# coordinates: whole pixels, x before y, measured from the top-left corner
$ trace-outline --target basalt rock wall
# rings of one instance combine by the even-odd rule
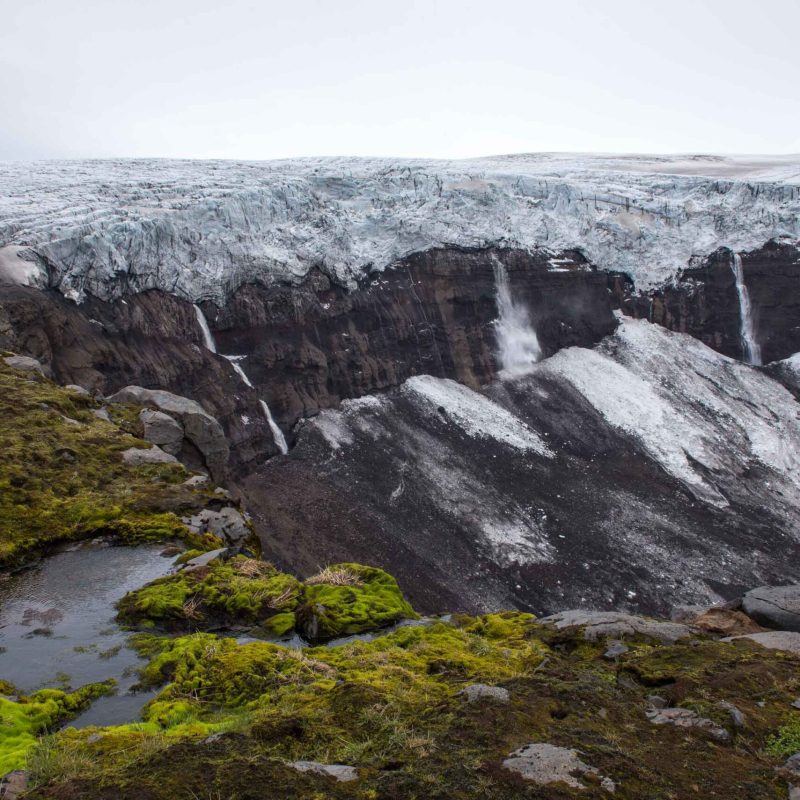
[[[527,306],[546,356],[568,345],[592,345],[617,327],[605,274],[592,270],[579,253],[530,253],[514,250],[444,248],[418,254],[364,280],[358,289],[348,291],[317,270],[301,286],[248,284],[239,288],[223,306],[201,304],[216,342],[218,355],[205,348],[195,309],[187,302],[163,291],[146,291],[112,303],[89,296],[80,306],[57,293],[25,287],[4,287],[0,299],[0,346],[31,355],[50,365],[58,380],[109,394],[131,384],[171,391],[197,400],[223,424],[231,442],[234,472],[244,472],[277,451],[258,401],[265,400],[282,429],[341,401],[397,386],[410,376],[425,373],[455,379],[475,388],[492,380],[500,368],[495,352],[495,273],[498,263],[504,264],[515,299]],[[235,355],[254,387],[248,387],[222,354]]]
[[[632,282],[623,275],[611,275],[609,279],[612,291],[626,314],[646,319],[675,331],[689,333],[717,351],[738,359],[744,358],[741,330],[740,302],[732,265],[732,252],[726,248],[720,248],[699,263],[681,272],[677,279],[659,289],[643,294],[636,294]],[[760,344],[764,363],[780,360],[800,351],[800,250],[791,245],[771,242],[761,248],[741,253],[744,278],[752,307],[756,341]]]

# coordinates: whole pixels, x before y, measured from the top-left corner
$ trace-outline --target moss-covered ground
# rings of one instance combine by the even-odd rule
[[[49,546],[62,541],[106,535],[125,543],[162,540],[175,537],[193,540],[178,517],[206,506],[211,490],[182,485],[189,473],[179,464],[130,466],[123,463],[121,453],[131,447],[151,447],[130,433],[136,430],[138,409],[110,405],[111,423],[91,413],[101,407],[96,400],[61,387],[36,374],[20,372],[0,363],[0,567],[14,567]],[[194,539],[193,545],[204,549],[215,544]]]
[[[118,620],[134,628],[158,630],[164,632],[186,632],[203,630],[253,628],[262,635],[280,637],[296,631],[311,641],[320,642],[334,638],[378,629],[417,615],[404,598],[395,579],[381,569],[355,564],[340,564],[329,567],[303,583],[266,562],[240,556],[225,561],[217,560],[208,565],[185,570],[156,580],[138,590],[129,593],[119,603]]]
[[[607,642],[587,643],[578,631],[555,631],[537,624],[528,614],[506,613],[403,628],[369,642],[297,650],[260,642],[241,644],[206,633],[173,639],[142,634],[137,644],[150,660],[142,676],[142,683],[164,687],[145,710],[144,723],[114,728],[65,731],[42,741],[31,757],[34,798],[223,798],[241,800],[272,798],[465,799],[609,797],[598,781],[588,777],[582,789],[530,784],[501,766],[510,752],[532,741],[579,749],[582,759],[616,782],[616,797],[679,800],[686,798],[786,798],[786,779],[775,770],[786,752],[775,743],[797,713],[790,705],[800,692],[800,663],[796,657],[765,650],[747,640],[730,644],[702,638],[672,645],[643,641],[629,642],[630,651],[613,661],[603,657]],[[658,694],[669,704],[693,709],[730,731],[730,742],[721,743],[702,730],[652,724],[645,715],[647,695]],[[300,759],[356,766],[360,779],[348,783],[294,770],[287,762]],[[470,705],[460,691],[474,681],[505,687],[511,699],[505,704],[487,698]],[[745,716],[744,727],[736,727],[722,700],[735,705]]]
[[[433,621],[335,647],[290,648],[262,641],[243,644],[207,631],[214,626],[256,625],[275,635],[295,630],[316,641],[383,627],[413,614],[392,577],[374,568],[342,563],[302,582],[254,559],[236,558],[154,582],[124,598],[119,610],[125,622],[151,630],[134,638],[147,663],[139,677],[143,686],[160,688],[139,723],[105,728],[55,729],[110,686],[93,684],[70,694],[52,688],[18,699],[13,687],[0,680],[0,733],[0,773],[24,766],[30,777],[28,800],[324,800],[329,797],[368,800],[501,800],[524,798],[610,797],[597,776],[584,776],[582,788],[529,783],[503,767],[503,760],[515,749],[536,741],[579,750],[582,760],[616,783],[615,798],[762,800],[787,797],[787,776],[775,768],[800,746],[800,712],[791,705],[800,695],[800,658],[764,649],[746,639],[727,644],[703,635],[671,645],[635,638],[615,660],[604,657],[608,641],[586,642],[580,630],[556,631],[519,612]],[[55,542],[103,534],[124,542],[180,537],[201,552],[216,543],[192,539],[178,517],[209,502],[212,491],[183,486],[187,473],[180,465],[128,467],[121,462],[122,449],[148,446],[136,438],[136,409],[113,407],[111,423],[95,417],[96,401],[0,365],[0,565],[13,566]],[[691,709],[729,732],[725,742],[701,729],[651,724],[645,713],[653,693],[669,705]],[[294,759],[349,764],[358,769],[358,780],[345,783],[290,767]],[[508,703],[486,698],[470,704],[461,691],[474,682],[507,689]],[[737,727],[728,704],[733,704],[745,718]]]
[[[40,734],[75,715],[87,707],[96,698],[114,690],[114,681],[91,684],[69,693],[56,689],[44,689],[28,696],[10,698],[0,696],[0,775],[26,766],[28,753],[36,744]],[[13,688],[6,684],[2,689],[9,694],[13,694]]]

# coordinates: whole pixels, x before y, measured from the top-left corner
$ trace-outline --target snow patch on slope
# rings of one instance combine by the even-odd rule
[[[679,480],[701,500],[721,508],[729,503],[708,475],[739,475],[758,463],[774,471],[796,498],[800,498],[800,424],[794,399],[784,387],[761,372],[715,352],[688,335],[673,333],[642,320],[625,319],[614,335],[606,339],[596,351],[573,347],[558,353],[540,366],[542,374],[561,377],[571,383],[609,423],[636,439],[664,470]]]
[[[400,390],[423,402],[429,413],[438,413],[439,408],[443,409],[449,419],[457,425],[469,436],[475,438],[491,438],[522,451],[532,451],[544,456],[552,456],[544,441],[521,420],[487,397],[453,380],[424,375],[409,378]]]

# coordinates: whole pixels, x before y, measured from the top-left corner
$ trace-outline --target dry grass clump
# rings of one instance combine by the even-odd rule
[[[255,559],[245,559],[243,560],[237,560],[233,562],[234,569],[240,574],[248,578],[270,576],[276,573],[276,569],[271,563]]]
[[[364,584],[359,575],[352,570],[345,567],[326,567],[316,574],[305,581],[306,585],[317,585],[321,584],[339,586],[351,586],[362,587]]]

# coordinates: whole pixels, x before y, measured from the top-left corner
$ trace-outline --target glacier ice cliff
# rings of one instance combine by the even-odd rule
[[[411,253],[447,245],[478,247],[490,245],[551,250],[578,249],[597,267],[627,272],[641,288],[663,282],[686,265],[691,257],[724,246],[740,253],[776,238],[796,242],[800,237],[800,158],[626,157],[537,154],[454,161],[336,158],[257,162],[132,160],[7,163],[0,165],[0,281],[52,286],[77,301],[89,294],[107,300],[155,287],[193,301],[212,300],[221,305],[242,283],[298,283],[315,267],[343,286],[354,288],[368,272],[383,269]]]

